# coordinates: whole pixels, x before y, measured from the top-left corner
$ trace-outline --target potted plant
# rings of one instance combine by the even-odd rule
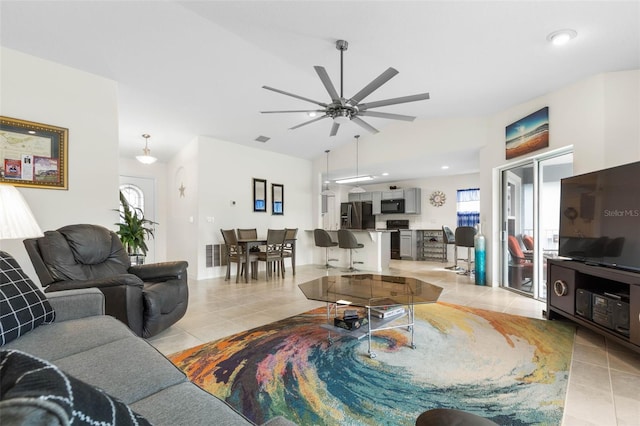
[[[148,250],[146,239],[150,237],[154,238],[154,229],[150,226],[158,223],[144,218],[142,210],[131,206],[121,191],[119,194],[121,207],[120,211],[120,222],[115,224],[120,228],[116,232],[128,253],[133,264],[142,264]]]

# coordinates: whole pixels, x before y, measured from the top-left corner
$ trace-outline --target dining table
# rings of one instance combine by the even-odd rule
[[[244,270],[249,272],[250,263],[249,258],[250,260],[251,249],[255,247],[265,246],[267,243],[267,237],[259,237],[257,238],[238,238],[237,241],[238,245],[242,246],[243,252],[245,257],[244,264]],[[294,238],[292,239],[285,239],[285,243],[291,245],[291,254],[292,274],[295,275],[296,244],[296,239]],[[248,278],[250,274],[244,273],[245,282],[248,282]]]

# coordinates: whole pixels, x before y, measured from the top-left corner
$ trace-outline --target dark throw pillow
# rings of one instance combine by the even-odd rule
[[[131,410],[127,405],[102,391],[65,373],[55,366],[46,361],[17,350],[1,350],[0,355],[0,407],[5,414],[21,424],[28,418],[46,418],[52,423],[86,425],[110,425],[114,426],[131,425],[150,426],[150,422]]]
[[[0,251],[0,345],[3,345],[34,329],[40,325],[53,322],[55,317],[54,310],[44,294],[22,270],[15,259],[6,252]]]

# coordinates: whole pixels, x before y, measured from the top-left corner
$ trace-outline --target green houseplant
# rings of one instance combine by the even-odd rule
[[[154,237],[154,229],[150,226],[158,223],[144,218],[142,210],[131,206],[122,192],[119,193],[121,208],[119,209],[120,215],[120,222],[115,224],[120,228],[116,232],[128,253],[131,257],[135,256],[135,263],[143,263],[142,258],[143,260],[148,250],[146,239]]]

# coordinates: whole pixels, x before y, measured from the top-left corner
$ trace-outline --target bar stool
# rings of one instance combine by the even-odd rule
[[[462,260],[467,262],[467,269],[457,273],[459,274],[464,275],[470,275],[472,272],[471,268],[472,258],[472,252],[474,248],[474,238],[476,234],[476,230],[475,227],[467,226],[463,226],[461,227],[457,227],[455,233],[455,248],[456,268],[457,266],[457,261]],[[467,259],[458,259],[458,247],[467,247]]]
[[[314,229],[314,240],[317,247],[325,247],[325,256],[326,262],[324,266],[325,269],[333,268],[335,267],[329,264],[330,261],[336,261],[339,259],[329,259],[329,248],[334,247],[339,244],[333,241],[329,233],[323,229]]]
[[[450,228],[446,226],[442,226],[443,234],[443,241],[446,246],[447,253],[448,251],[448,245],[454,245],[454,265],[452,266],[445,267],[445,269],[458,270],[459,268],[457,265],[457,254],[455,244],[455,235]],[[445,255],[445,260],[447,257]]]
[[[354,263],[362,264],[364,262],[353,262],[352,257],[353,249],[363,248],[365,246],[363,244],[358,242],[354,234],[350,230],[342,229],[338,231],[338,244],[340,248],[349,249],[350,253],[349,260],[350,258],[350,264],[349,268],[346,272],[356,272],[359,271],[353,267]]]

